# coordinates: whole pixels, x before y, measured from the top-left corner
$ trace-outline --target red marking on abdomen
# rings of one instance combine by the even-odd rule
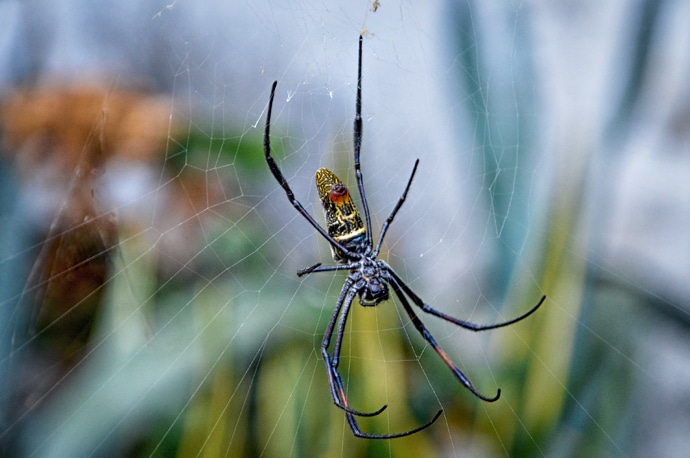
[[[337,205],[343,204],[345,202],[349,199],[349,192],[347,188],[348,187],[341,183],[335,183],[331,188],[329,193],[329,197],[332,202]]]

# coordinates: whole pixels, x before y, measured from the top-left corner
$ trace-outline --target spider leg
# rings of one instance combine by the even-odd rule
[[[403,432],[391,434],[374,434],[364,433],[360,430],[354,417],[350,414],[346,414],[347,419],[353,433],[356,437],[370,439],[389,439],[407,436],[414,434],[431,426],[439,417],[443,411],[439,410],[433,418],[428,422],[414,429]]]
[[[300,277],[316,272],[334,271],[343,270],[347,270],[352,269],[355,265],[351,264],[331,265],[327,266],[323,266],[320,262],[301,270],[297,272],[298,277]]]
[[[404,191],[393,210],[389,216],[384,223],[382,227],[378,242],[371,256],[375,259],[377,257],[381,247],[382,243],[387,231],[390,224],[391,224],[397,213],[405,201],[417,169],[419,162],[419,158],[415,162],[413,169]]]
[[[354,133],[353,137],[354,155],[354,165],[359,192],[361,199],[366,222],[366,229],[367,245],[366,254],[370,252],[373,245],[371,231],[371,219],[364,188],[363,179],[360,162],[360,154],[362,139],[362,132],[363,128],[362,123],[361,109],[362,103],[362,47],[363,39],[361,34],[359,37],[358,68],[356,106],[356,111],[354,123]]]
[[[388,264],[385,264],[392,278],[412,300],[413,302],[425,312],[433,315],[464,328],[475,332],[489,330],[504,327],[518,322],[528,317],[532,314],[542,305],[546,298],[544,294],[538,303],[525,313],[517,317],[507,321],[488,325],[480,325],[459,319],[446,314],[435,309],[427,304],[409,288]]]
[[[493,402],[499,399],[501,391],[498,389],[496,395],[492,397],[485,396],[476,389],[470,381],[464,374],[452,361],[446,352],[440,346],[416,314],[407,299],[403,293],[403,288],[406,292],[409,289],[395,276],[391,276],[390,284],[400,301],[403,307],[417,330],[432,347],[461,383],[478,398],[488,402]]]
[[[277,164],[271,155],[270,138],[270,123],[273,103],[277,82],[276,80],[272,85],[264,134],[264,151],[265,159],[273,175],[285,192],[288,199],[295,209],[334,247],[342,251],[348,257],[354,259],[359,259],[363,256],[358,253],[351,252],[337,241],[324,229],[317,222],[306,210],[296,198],[288,183]]]
[[[304,269],[302,269],[297,272],[297,276],[300,277],[307,275],[313,272],[323,264],[319,262],[311,266]]]
[[[352,280],[348,278],[342,288],[333,313],[325,332],[321,347],[323,357],[326,363],[333,402],[338,407],[344,410],[349,415],[354,415],[366,417],[376,416],[386,409],[388,405],[384,405],[374,412],[362,412],[350,408],[341,378],[338,369],[341,348],[344,331],[350,308],[357,291]],[[332,358],[328,353],[328,349],[335,326],[337,320],[338,322],[335,345]]]
[[[373,412],[361,412],[350,408],[338,369],[341,348],[344,331],[351,305],[358,290],[354,286],[354,282],[348,278],[341,291],[334,311],[327,327],[322,344],[322,354],[327,366],[332,397],[335,405],[344,410],[350,427],[353,433],[357,437],[371,439],[388,439],[407,436],[418,432],[432,425],[441,415],[442,410],[438,411],[430,421],[416,428],[403,432],[391,434],[371,434],[362,432],[357,423],[355,416],[364,417],[372,417],[378,415],[389,406],[385,405]],[[327,353],[331,338],[335,329],[336,321],[338,322],[335,344],[332,357]]]

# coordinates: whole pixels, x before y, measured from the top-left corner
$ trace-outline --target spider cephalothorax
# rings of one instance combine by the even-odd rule
[[[391,281],[387,271],[387,265],[382,261],[376,261],[367,257],[363,257],[351,270],[351,275],[354,281],[354,287],[358,289],[359,301],[362,306],[374,306],[389,298],[389,293],[387,284]]]
[[[361,432],[355,417],[369,417],[378,415],[386,409],[387,404],[372,412],[362,412],[351,408],[338,370],[341,346],[350,308],[357,295],[362,306],[374,306],[389,298],[390,287],[415,328],[440,357],[461,384],[479,398],[488,402],[496,401],[500,396],[500,388],[494,396],[487,396],[478,391],[435,340],[412,308],[410,301],[422,311],[469,330],[482,331],[508,326],[524,319],[537,310],[545,300],[545,296],[529,311],[511,320],[491,325],[479,325],[452,317],[429,306],[411,289],[385,261],[377,259],[384,238],[389,227],[405,200],[416,172],[420,160],[416,161],[406,186],[396,205],[382,226],[378,242],[374,245],[370,230],[371,221],[360,164],[360,154],[362,134],[361,101],[362,61],[362,39],[360,35],[356,109],[354,127],[354,167],[365,220],[365,224],[359,215],[347,187],[336,175],[323,167],[316,172],[316,184],[324,211],[327,230],[320,226],[295,197],[293,192],[271,154],[270,143],[270,122],[277,81],[272,84],[264,136],[264,149],[265,159],[274,177],[283,189],[290,203],[329,243],[336,265],[324,266],[319,263],[297,272],[301,276],[317,272],[349,271],[341,290],[321,344],[321,351],[327,367],[332,398],[335,405],[344,410],[348,422],[355,436],[372,439],[387,439],[410,435],[427,428],[438,419],[443,410],[438,411],[432,419],[418,427],[404,432],[389,434],[373,434]],[[332,356],[328,351],[334,332],[336,341]]]

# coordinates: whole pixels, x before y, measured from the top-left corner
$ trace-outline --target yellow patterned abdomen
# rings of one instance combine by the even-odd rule
[[[315,175],[316,186],[320,197],[326,221],[327,231],[332,237],[350,251],[362,253],[366,246],[366,229],[360,217],[346,185],[332,172],[325,168],[320,168]],[[333,258],[336,262],[345,263],[350,261],[341,250],[331,246]]]

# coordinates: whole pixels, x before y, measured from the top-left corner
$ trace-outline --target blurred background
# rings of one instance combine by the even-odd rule
[[[298,1],[291,2],[7,0],[0,2],[0,440],[2,456],[560,456],[685,456],[690,445],[690,172],[690,30],[687,26],[690,4],[680,1],[545,2],[482,2]],[[352,138],[357,68],[357,37],[364,34],[362,166],[375,237],[402,192],[416,157],[421,162],[407,201],[389,231],[381,256],[433,307],[476,324],[506,320],[525,312],[546,293],[546,304],[530,319],[500,330],[474,334],[419,312],[438,341],[483,394],[503,393],[496,403],[483,403],[462,388],[392,299],[374,308],[353,307],[344,340],[340,367],[353,408],[370,411],[389,404],[385,413],[359,422],[366,433],[394,433],[419,426],[444,409],[434,426],[407,438],[377,441],[354,438],[341,410],[333,405],[319,346],[345,276],[328,272],[297,279],[296,270],[331,259],[329,246],[294,210],[262,160],[262,137],[271,83],[278,79],[271,138],[273,153],[302,204],[322,222],[313,173],[325,165],[353,187]]]

